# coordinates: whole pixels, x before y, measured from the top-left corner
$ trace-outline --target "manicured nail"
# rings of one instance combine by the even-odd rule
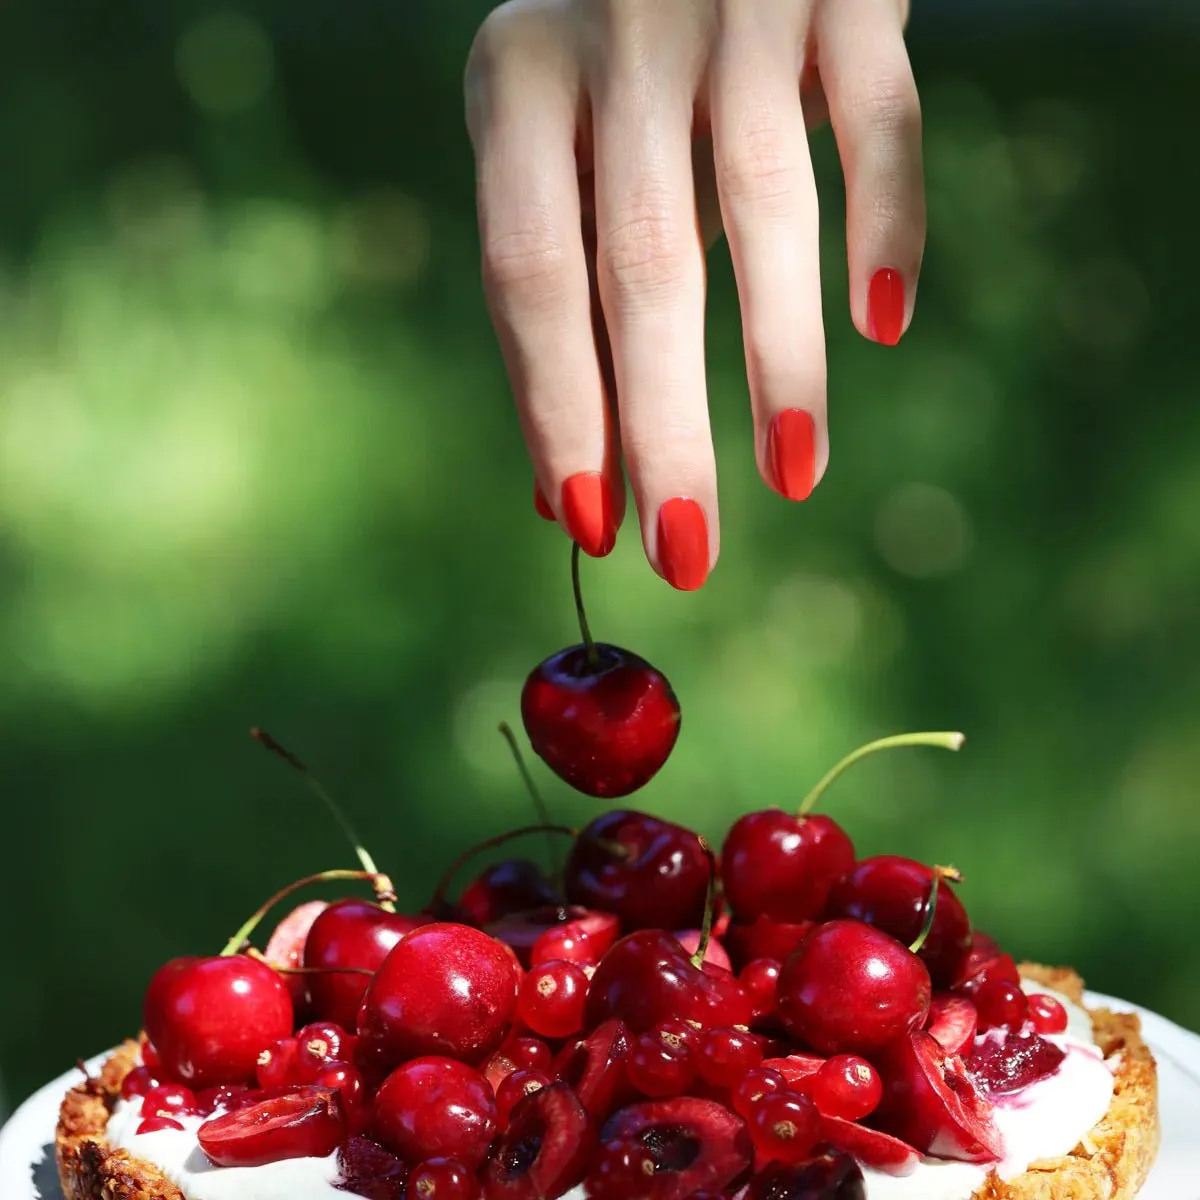
[[[536,513],[548,521],[555,521],[556,517],[545,496],[541,488],[539,483],[535,481],[534,502]]]
[[[667,581],[679,590],[692,591],[702,586],[709,572],[709,544],[707,524],[703,508],[693,499],[677,497],[665,502],[659,510],[657,532],[657,547],[660,568]]]
[[[582,472],[569,477],[562,486],[562,502],[564,522],[570,535],[586,553],[594,557],[601,557],[611,552],[615,544],[616,532],[615,507],[612,489],[607,478],[599,472]]]
[[[771,424],[768,437],[768,454],[775,485],[784,496],[795,501],[806,500],[813,490],[815,477],[815,426],[811,414],[801,409],[788,409],[777,414]]]
[[[884,345],[893,346],[899,342],[903,331],[905,311],[905,292],[903,279],[899,272],[890,268],[884,268],[877,271],[871,279],[868,291],[867,318],[868,334],[873,340]]]

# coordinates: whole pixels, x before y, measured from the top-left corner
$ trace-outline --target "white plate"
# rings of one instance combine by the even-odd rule
[[[1139,1012],[1143,1020],[1144,1036],[1158,1059],[1163,1142],[1157,1162],[1138,1200],[1200,1200],[1200,1037],[1153,1013],[1107,996],[1088,994],[1087,1004]],[[53,1160],[52,1143],[58,1108],[64,1093],[80,1077],[74,1070],[53,1081],[29,1098],[0,1130],[0,1199],[5,1200],[63,1200]],[[108,1055],[99,1055],[88,1064],[94,1070]]]

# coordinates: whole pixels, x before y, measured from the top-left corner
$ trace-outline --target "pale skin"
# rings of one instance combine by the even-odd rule
[[[685,591],[701,587],[718,558],[720,538],[716,464],[710,428],[704,357],[705,245],[723,229],[729,242],[739,295],[758,470],[767,485],[788,499],[804,500],[827,468],[826,359],[818,258],[818,203],[807,132],[830,119],[846,180],[850,316],[864,338],[894,346],[910,322],[926,233],[919,102],[904,42],[908,0],[513,0],[491,12],[475,39],[465,73],[468,126],[475,151],[484,285],[537,482],[539,508],[594,556],[609,553],[624,515],[624,471],[633,489],[646,557],[662,578]]]

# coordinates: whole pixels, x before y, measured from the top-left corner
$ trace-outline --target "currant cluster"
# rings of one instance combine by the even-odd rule
[[[390,883],[361,850],[362,869],[313,877],[370,880],[377,898],[301,904],[280,922],[262,955],[248,941],[271,904],[310,880],[292,885],[251,918],[218,957],[172,959],[155,974],[144,997],[142,1063],[124,1081],[124,1096],[142,1100],[140,1132],[195,1127],[202,1151],[218,1166],[255,1166],[287,1158],[339,1155],[341,1188],[372,1200],[554,1200],[580,1184],[589,1200],[861,1200],[865,1168],[906,1175],[924,1154],[987,1163],[1003,1154],[991,1097],[1025,1087],[1059,1068],[1068,1013],[1051,995],[1026,995],[1014,959],[972,925],[956,892],[957,872],[894,856],[858,857],[849,834],[814,804],[843,769],[874,751],[913,744],[958,748],[959,734],[912,734],[871,743],[837,764],[794,812],[772,807],[739,817],[716,855],[697,832],[632,808],[605,812],[577,832],[544,822],[519,832],[571,837],[560,878],[526,858],[509,858],[487,867],[451,902],[448,877],[425,909],[411,917],[395,912]],[[674,743],[679,720],[661,721],[666,679],[621,650],[591,658],[586,625],[576,661],[535,670],[524,708],[534,745],[564,778],[588,781],[592,794],[617,794],[661,767]],[[579,702],[549,704],[560,684]],[[589,688],[590,671],[609,681]]]

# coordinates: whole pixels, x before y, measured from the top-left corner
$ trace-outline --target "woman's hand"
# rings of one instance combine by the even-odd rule
[[[730,243],[739,293],[759,471],[769,486],[794,501],[806,498],[827,467],[826,370],[818,255],[818,204],[805,127],[831,118],[846,178],[851,313],[858,330],[878,343],[896,344],[910,319],[925,235],[918,99],[903,39],[907,0],[512,0],[489,15],[472,46],[466,77],[468,123],[476,154],[484,284],[538,482],[537,505],[593,556],[610,552],[623,514],[622,456],[633,485],[647,558],[662,577],[681,590],[701,587],[717,557],[719,542],[716,472],[707,405],[704,355],[705,235],[723,224]]]

